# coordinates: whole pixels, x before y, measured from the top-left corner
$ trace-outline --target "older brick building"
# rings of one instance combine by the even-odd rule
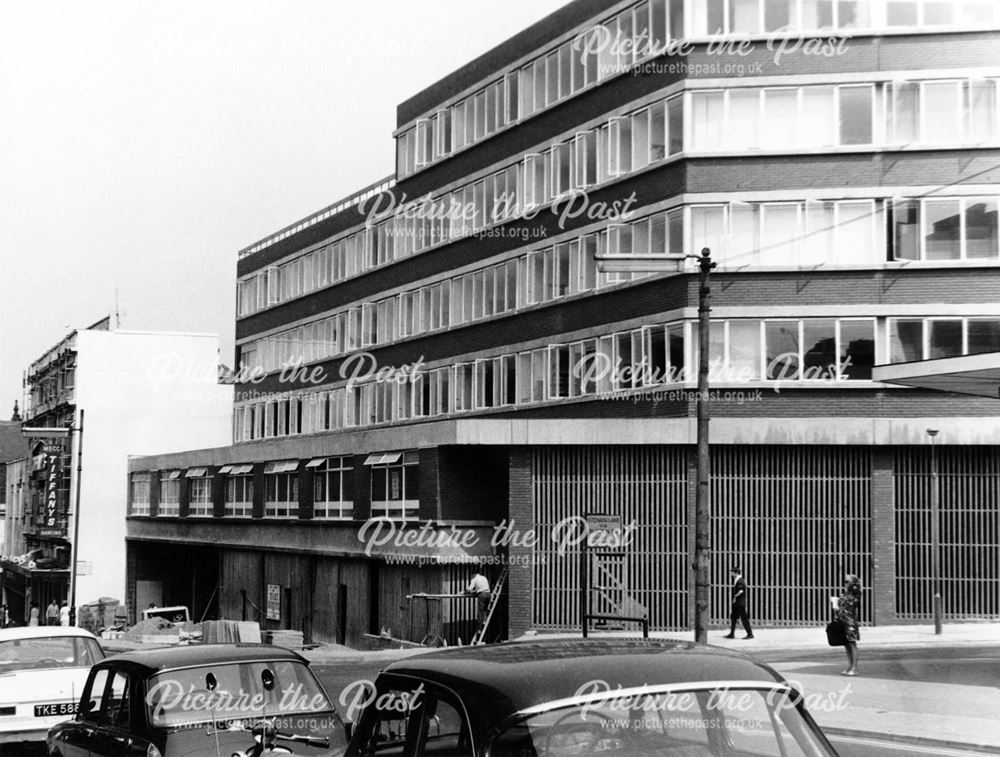
[[[862,575],[867,622],[903,622],[929,618],[929,427],[939,430],[945,611],[953,618],[1000,616],[1000,433],[996,401],[901,388],[872,381],[873,365],[1000,350],[998,206],[1000,174],[1000,11],[990,2],[767,0],[648,0],[613,4],[576,0],[398,106],[397,174],[242,251],[238,267],[237,360],[247,371],[237,391],[233,446],[132,461],[130,475],[141,493],[129,521],[131,587],[161,580],[170,601],[193,601],[197,610],[303,628],[315,638],[357,641],[365,631],[420,637],[434,624],[404,598],[408,593],[456,591],[469,574],[455,550],[436,545],[364,547],[364,523],[375,516],[445,534],[453,525],[479,535],[469,555],[495,552],[489,538],[498,522],[536,534],[538,543],[509,545],[508,631],[579,627],[578,552],[561,550],[551,535],[565,519],[604,512],[636,526],[627,550],[597,567],[603,585],[594,602],[611,612],[641,605],[655,629],[690,626],[697,282],[693,266],[674,276],[602,273],[594,256],[713,254],[711,376],[713,615],[725,615],[727,568],[739,562],[752,587],[751,613],[761,625],[818,624],[827,616],[827,598],[848,569]],[[446,633],[460,635],[470,608],[460,602],[443,609]],[[416,562],[391,564],[401,550]]]

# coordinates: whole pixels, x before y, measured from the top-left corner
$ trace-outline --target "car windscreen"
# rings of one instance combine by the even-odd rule
[[[244,720],[265,717],[331,712],[334,708],[311,671],[301,661],[228,662],[161,672],[147,680],[145,699],[150,722],[159,727],[170,727],[198,722]],[[273,676],[273,686],[269,689],[263,684],[262,675],[266,670]]]
[[[821,736],[795,705],[785,689],[727,688],[690,692],[643,690],[639,692],[613,691],[598,700],[584,701],[527,716],[506,728],[492,741],[489,757],[522,757],[527,754],[554,757],[600,754],[604,757],[641,757],[646,754],[661,757],[717,757],[734,754],[785,757],[833,757]]]
[[[99,645],[94,639],[70,636],[51,636],[5,640],[0,643],[0,674],[24,670],[36,670],[73,667],[89,667],[102,659],[104,655]]]

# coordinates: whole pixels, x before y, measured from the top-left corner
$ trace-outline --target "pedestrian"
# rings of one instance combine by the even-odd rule
[[[736,623],[740,621],[746,633],[743,639],[753,639],[754,637],[749,619],[747,607],[747,587],[740,567],[733,567],[730,572],[730,579],[732,583],[732,599],[730,619],[731,623],[730,632],[723,638],[734,639],[735,635]]]
[[[28,625],[36,627],[39,626],[39,609],[37,603],[32,602],[30,606],[29,619]]]
[[[46,612],[46,625],[54,626],[59,624],[59,606],[53,597],[48,606]]]
[[[8,604],[4,603],[0,605],[0,628],[7,628],[10,622],[9,617]]]
[[[845,574],[844,588],[839,597],[834,598],[835,619],[843,623],[845,634],[845,645],[848,661],[848,668],[840,673],[845,676],[857,676],[858,651],[857,644],[860,638],[858,623],[861,595],[860,579],[856,574]]]
[[[491,594],[488,580],[483,574],[481,570],[477,568],[474,573],[465,593],[476,596],[477,599],[478,621],[477,631],[481,631],[485,627],[488,608]]]
[[[67,601],[63,599],[59,612],[59,620],[61,626],[70,626],[70,613]]]

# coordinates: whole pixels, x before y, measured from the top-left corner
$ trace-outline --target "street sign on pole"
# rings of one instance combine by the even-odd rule
[[[622,255],[605,254],[607,255],[595,255],[595,260],[599,271],[612,273],[617,272],[640,272],[679,273],[683,271],[685,262],[688,256],[681,255],[646,254]]]
[[[685,259],[692,258],[698,261],[699,284],[698,331],[699,357],[696,402],[697,426],[697,472],[694,535],[695,539],[693,564],[694,580],[694,634],[696,643],[706,644],[709,614],[710,537],[709,473],[710,465],[708,390],[709,386],[709,367],[708,350],[710,327],[710,272],[715,268],[709,248],[703,248],[700,255],[651,254],[625,255],[594,255],[600,272],[631,272],[680,273],[684,271]]]
[[[21,431],[22,435],[29,438],[42,439],[67,439],[72,430],[70,427],[28,427],[22,426]]]

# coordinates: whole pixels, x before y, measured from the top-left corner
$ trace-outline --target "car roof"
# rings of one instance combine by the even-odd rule
[[[770,685],[784,680],[777,672],[738,653],[691,643],[624,639],[572,639],[508,643],[488,646],[454,648],[412,657],[387,666],[383,673],[417,677],[459,693],[473,718],[485,718],[495,724],[512,714],[547,702],[572,697],[583,688],[597,681],[604,681],[613,689],[704,682],[749,682]]]
[[[95,635],[84,629],[72,626],[29,626],[25,627],[19,627],[0,629],[0,642],[21,639],[48,638],[57,637],[83,637],[99,641]]]
[[[125,663],[135,667],[143,668],[149,673],[172,669],[251,661],[293,661],[306,662],[305,658],[293,651],[285,648],[261,644],[237,643],[239,644],[195,644],[125,652],[106,658],[99,665],[104,666]]]

